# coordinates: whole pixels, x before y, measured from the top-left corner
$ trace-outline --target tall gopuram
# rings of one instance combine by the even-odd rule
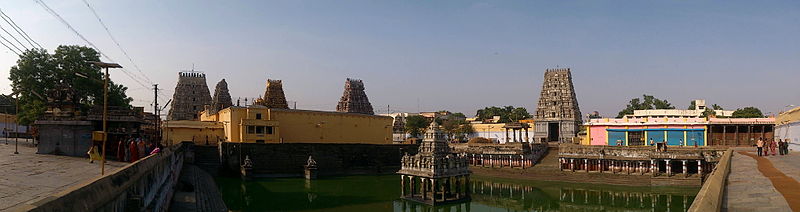
[[[468,200],[470,199],[469,181],[469,177],[471,173],[468,168],[468,161],[466,156],[452,153],[445,137],[445,133],[441,130],[436,122],[432,122],[426,132],[423,140],[418,149],[418,154],[412,156],[408,155],[403,156],[401,162],[402,168],[397,173],[401,175],[401,198],[431,205],[435,205]]]
[[[189,72],[179,72],[179,78],[173,96],[172,105],[168,114],[168,120],[195,120],[199,119],[199,112],[203,111],[206,105],[211,105],[211,96],[206,81],[206,77],[204,73],[191,71]]]
[[[217,83],[214,94],[212,98],[212,102],[210,114],[214,114],[221,110],[232,106],[232,99],[229,92],[228,88],[227,83],[224,78],[221,81]]]
[[[344,92],[336,108],[337,112],[358,113],[365,114],[374,115],[373,107],[371,105],[365,92],[365,88],[362,80],[348,78],[346,81]]]
[[[264,96],[260,98],[255,100],[255,104],[264,106],[268,108],[289,109],[284,93],[282,86],[282,80],[277,80],[267,79],[266,90]]]
[[[577,132],[581,129],[578,127],[582,124],[581,115],[573,85],[570,69],[559,68],[561,69],[547,69],[544,75],[544,79],[535,115],[534,114],[535,130],[534,137],[535,141],[544,142],[556,142],[567,143],[572,142],[573,138],[577,136]]]

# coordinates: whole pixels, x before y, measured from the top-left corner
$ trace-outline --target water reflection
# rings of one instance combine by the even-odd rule
[[[472,202],[439,206],[435,207],[399,199],[400,193],[400,176],[387,175],[385,176],[357,176],[326,178],[310,181],[296,178],[274,179],[266,179],[253,182],[244,182],[236,178],[221,178],[217,180],[224,199],[229,208],[234,211],[369,211],[426,212],[430,211],[455,212],[486,211],[686,211],[699,189],[634,187],[530,181],[512,181],[474,177],[470,185],[472,192]]]

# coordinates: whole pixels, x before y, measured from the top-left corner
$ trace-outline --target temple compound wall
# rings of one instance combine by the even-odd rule
[[[173,96],[171,107],[168,114],[167,120],[197,120],[199,117],[199,112],[205,110],[205,107],[212,104],[212,98],[206,82],[206,74],[195,72],[179,72],[179,78]]]
[[[257,178],[262,177],[300,177],[304,175],[304,166],[307,162],[308,157],[312,156],[317,162],[319,176],[362,174],[389,174],[399,171],[402,155],[417,153],[418,145],[406,144],[389,144],[385,145],[371,144],[337,144],[303,143],[266,144],[225,142],[220,144],[222,165],[232,172],[239,172],[242,163],[248,156],[252,164],[252,175]]]
[[[535,125],[534,140],[541,142],[551,142],[572,143],[578,132],[582,121],[581,114],[573,85],[570,69],[547,69],[544,75],[544,79],[536,111],[534,115]]]

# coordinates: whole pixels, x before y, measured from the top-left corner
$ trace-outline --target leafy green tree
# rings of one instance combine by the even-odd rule
[[[716,104],[713,104],[712,107],[713,110],[724,110],[723,107],[720,106]]]
[[[760,118],[764,117],[764,116],[760,109],[759,109],[755,107],[746,107],[744,108],[738,109],[732,113],[732,118]]]
[[[637,98],[631,99],[625,109],[621,110],[618,114],[617,118],[621,118],[626,115],[632,115],[635,109],[636,110],[662,109],[674,109],[676,108],[670,104],[667,100],[662,100],[649,95],[644,94],[643,99]]]
[[[86,112],[95,105],[103,105],[103,74],[100,68],[89,63],[89,61],[100,61],[99,53],[93,49],[88,47],[71,45],[62,45],[57,48],[52,55],[44,49],[31,49],[22,53],[16,65],[11,68],[9,77],[14,91],[19,93],[20,114],[19,118],[21,124],[30,124],[44,113],[46,106],[46,100],[43,96],[58,85],[66,85],[75,91],[75,100],[82,112]],[[109,106],[115,106],[130,107],[131,98],[126,95],[127,87],[109,81]]]
[[[692,100],[690,103],[689,108],[688,106],[687,110],[694,110],[696,106],[696,104],[695,100]]]
[[[406,117],[405,130],[405,132],[410,134],[412,137],[419,138],[423,133],[425,129],[430,123],[425,117],[418,115],[413,115],[415,116],[410,116]]]
[[[508,106],[500,107],[492,106],[494,107],[487,107],[483,109],[479,109],[476,116],[481,120],[491,119],[495,116],[500,116],[499,123],[503,123],[514,122],[525,119],[530,118],[531,116],[524,107],[520,107],[516,108],[512,106]]]

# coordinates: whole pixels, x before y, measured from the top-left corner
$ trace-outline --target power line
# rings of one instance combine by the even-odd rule
[[[0,39],[1,37],[3,41],[4,40],[15,49],[19,52],[25,52],[21,50],[15,45],[7,39],[4,36],[0,35]],[[14,52],[19,55],[21,53]],[[7,45],[3,44],[4,46],[8,47]]]
[[[43,48],[40,44],[33,39],[20,27],[6,14],[1,10],[0,11],[0,16],[3,20],[14,28],[14,30],[21,34],[23,38],[33,46],[33,44],[36,44],[39,48]]]
[[[94,15],[98,21],[103,27],[111,39],[116,45],[120,50],[134,66],[137,70],[146,80],[148,83],[153,84],[152,80],[149,79],[146,74],[144,74],[138,66],[132,59],[124,48],[123,48],[112,34],[107,26],[102,20],[97,13],[95,9],[89,4],[87,0],[82,0],[91,11]]]
[[[101,56],[105,58],[111,62],[115,61],[105,54],[95,45],[80,33],[56,12],[52,9],[42,0],[33,0],[40,5],[49,13],[55,17],[63,24],[74,33],[81,39],[96,50]],[[132,75],[124,68],[122,68],[123,73],[140,85],[145,88],[150,88],[147,86]]]
[[[5,29],[5,28],[1,26],[3,25],[0,25],[0,29],[5,32],[22,47],[23,48],[27,50],[28,48],[21,42],[11,33]]]
[[[1,44],[14,53],[19,56],[21,56],[20,54],[10,47],[4,43],[0,41],[0,45]]]

